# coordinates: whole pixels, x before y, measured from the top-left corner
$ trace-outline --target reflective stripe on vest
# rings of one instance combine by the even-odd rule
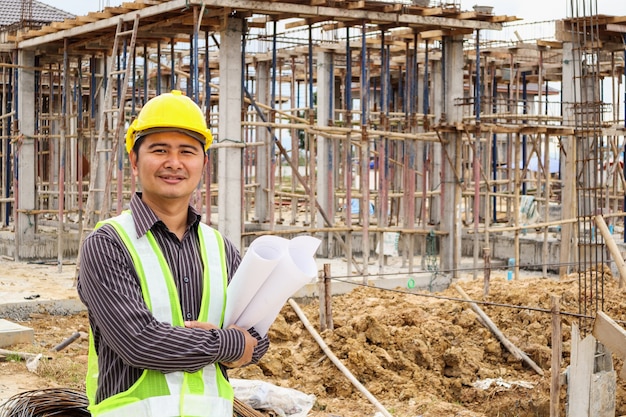
[[[165,374],[157,371],[145,370],[137,382],[126,391],[104,400],[100,403],[89,408],[93,416],[105,417],[126,416],[166,417],[183,416],[232,417],[233,389],[214,363],[195,373],[174,372]],[[149,232],[141,238],[137,238],[135,226],[131,214],[127,211],[116,217],[102,222],[112,225],[128,249],[139,277],[144,300],[156,319],[177,326],[184,325],[178,294],[170,269],[153,235]],[[223,240],[217,231],[201,223],[198,232],[204,272],[202,301],[198,321],[209,322],[221,327],[223,320],[227,280]],[[167,387],[156,392],[153,387]]]

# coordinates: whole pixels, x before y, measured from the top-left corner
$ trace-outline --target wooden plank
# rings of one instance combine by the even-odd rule
[[[122,3],[121,7],[131,10],[138,10],[144,8],[148,6],[144,3],[140,2],[125,2],[123,3]]]
[[[123,7],[106,7],[104,10],[105,13],[118,14],[124,14],[137,9],[130,9]]]
[[[308,25],[308,21],[305,19],[300,19],[295,21],[286,23],[285,25],[285,29],[287,30],[301,27],[306,26]]]
[[[361,1],[352,1],[347,4],[347,7],[349,10],[362,9],[365,7],[365,1],[363,0],[359,0]]]
[[[467,19],[476,19],[478,15],[476,12],[472,11],[466,11],[468,12],[463,12],[456,15],[454,16],[457,18],[462,20]]]
[[[264,22],[257,22],[251,21],[247,23],[247,27],[250,28],[266,29],[266,23]]]
[[[99,20],[97,17],[93,16],[85,15],[87,16],[79,16],[75,19],[78,21],[86,23],[91,23]]]
[[[87,15],[97,18],[99,20],[107,19],[112,17],[115,16],[111,13],[103,12],[91,12]]]
[[[70,29],[77,26],[76,21],[72,20],[73,21],[53,22],[50,26],[55,29],[60,30]]]
[[[537,40],[537,44],[538,46],[549,47],[552,49],[562,49],[563,45],[563,42],[559,41],[541,40]]]
[[[606,25],[606,31],[609,32],[626,33],[626,25],[614,24],[615,23],[610,23]]]
[[[384,13],[385,12],[398,12],[402,10],[403,6],[403,4],[399,3],[394,3],[396,4],[386,5],[383,8]]]
[[[430,8],[430,7],[422,10],[420,14],[424,16],[436,16],[440,15],[444,13],[444,11],[442,7],[434,7]]]
[[[581,341],[578,326],[574,323],[571,330],[571,357],[570,362],[569,385],[568,410],[567,417],[589,417],[591,378],[593,371],[596,340],[591,334]]]
[[[620,15],[618,16],[607,16],[604,18],[607,24],[612,23],[626,23],[626,15]]]
[[[623,359],[626,359],[626,330],[619,325],[606,314],[606,313],[599,311],[596,316],[593,327],[592,334],[613,352]]]
[[[465,35],[473,33],[473,30],[469,29],[460,30],[456,29],[438,29],[436,30],[431,30],[420,32],[419,35],[421,39],[438,39],[447,36]]]

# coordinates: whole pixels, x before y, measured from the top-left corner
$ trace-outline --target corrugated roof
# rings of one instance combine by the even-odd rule
[[[32,22],[38,24],[42,24],[74,18],[75,15],[44,3],[34,0],[32,2]],[[0,0],[0,10],[3,10],[0,14],[0,28],[18,24],[22,19],[22,0]]]

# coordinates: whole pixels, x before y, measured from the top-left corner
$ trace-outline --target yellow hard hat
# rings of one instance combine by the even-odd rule
[[[143,107],[138,116],[132,123],[126,133],[125,143],[127,152],[130,153],[137,139],[150,133],[169,131],[180,131],[200,141],[204,146],[204,152],[208,150],[213,140],[211,132],[208,128],[204,114],[197,104],[178,90],[172,90],[171,93],[164,93],[149,100]]]

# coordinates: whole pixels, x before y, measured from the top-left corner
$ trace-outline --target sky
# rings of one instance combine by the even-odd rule
[[[569,6],[573,3],[592,7],[594,12],[611,15],[626,15],[626,2],[622,0],[525,0],[521,1],[511,0],[461,0],[461,9],[470,11],[475,4],[494,6],[493,13],[497,15],[507,15],[516,16],[528,21],[534,21],[553,20],[568,17],[569,13]],[[97,11],[107,6],[114,6],[119,5],[124,1],[133,1],[130,0],[42,0],[46,3],[78,15],[84,15],[92,11]]]

